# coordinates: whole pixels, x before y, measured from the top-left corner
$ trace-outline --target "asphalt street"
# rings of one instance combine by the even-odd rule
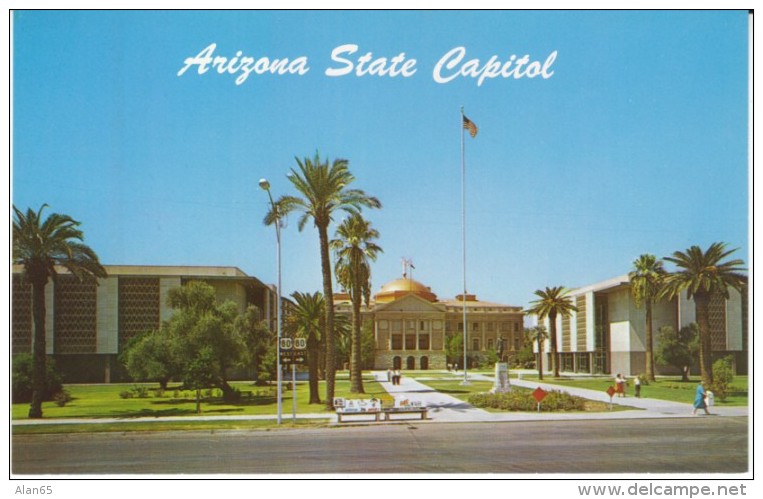
[[[378,425],[261,431],[137,432],[15,436],[12,443],[12,473],[20,475],[57,475],[102,474],[110,475],[241,474],[249,475],[291,473],[305,474],[390,473],[479,473],[523,474],[546,473],[608,473],[634,475],[645,473],[743,473],[748,471],[748,430],[746,417],[704,417],[706,418],[556,421],[422,424],[414,422]]]

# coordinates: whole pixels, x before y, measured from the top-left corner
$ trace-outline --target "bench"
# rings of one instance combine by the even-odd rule
[[[379,422],[382,413],[379,411],[365,411],[361,412],[355,411],[347,411],[342,408],[336,408],[337,420],[338,424],[343,422],[342,418],[348,416],[374,416],[374,421]]]
[[[421,420],[427,420],[428,408],[425,406],[419,406],[417,407],[399,407],[385,408],[381,410],[384,415],[385,421],[390,421],[393,414],[421,414]]]
[[[402,402],[405,405],[396,405],[392,407],[382,407],[381,401],[377,399],[365,400],[346,400],[342,398],[334,398],[334,404],[338,423],[342,423],[344,418],[348,416],[373,416],[373,421],[380,422],[382,414],[384,417],[384,421],[392,421],[391,415],[406,414],[420,415],[422,420],[426,420],[428,413],[427,407],[415,402],[412,405],[407,399]]]

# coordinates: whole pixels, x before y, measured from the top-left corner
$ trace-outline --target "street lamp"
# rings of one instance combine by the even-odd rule
[[[282,333],[281,328],[281,244],[280,230],[281,226],[280,215],[276,205],[273,200],[270,190],[270,182],[263,178],[259,180],[259,187],[267,192],[275,218],[275,223],[277,246],[277,285],[276,296],[277,306],[276,310],[277,332],[277,424],[281,425],[282,415],[282,380],[280,356],[280,342]]]

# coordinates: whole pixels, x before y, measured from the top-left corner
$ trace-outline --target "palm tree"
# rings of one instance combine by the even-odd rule
[[[567,295],[567,290],[560,286],[555,287],[546,287],[545,290],[537,290],[533,293],[540,298],[532,302],[535,305],[527,311],[538,315],[540,320],[547,318],[549,319],[551,347],[551,357],[553,372],[555,377],[559,377],[559,362],[557,348],[556,319],[559,315],[563,317],[568,316],[577,309],[572,303],[571,299]]]
[[[373,241],[379,237],[378,231],[372,228],[370,222],[366,220],[359,214],[353,214],[339,225],[336,231],[337,239],[332,240],[330,244],[336,255],[335,271],[339,284],[349,293],[352,305],[352,330],[350,368],[351,393],[364,393],[362,381],[361,326],[361,305],[364,300],[367,306],[370,300],[371,285],[370,280],[371,275],[370,262],[376,260],[378,253],[384,251]]]
[[[48,206],[44,203],[36,213],[30,207],[25,214],[14,206],[13,235],[13,262],[23,265],[25,279],[32,285],[32,298],[34,331],[33,348],[33,393],[29,414],[29,418],[42,418],[42,404],[46,383],[45,287],[50,278],[56,279],[57,266],[65,268],[73,275],[82,281],[106,277],[106,272],[99,262],[98,257],[92,249],[81,242],[85,239],[79,227],[80,223],[67,215],[54,213],[42,221],[42,211]]]
[[[548,333],[542,325],[539,325],[527,330],[528,339],[537,343],[538,355],[538,374],[539,380],[543,380],[543,343],[548,337]]]
[[[679,295],[683,290],[687,290],[687,299],[694,299],[696,320],[699,327],[700,345],[700,367],[702,380],[709,386],[713,383],[712,366],[712,346],[709,325],[709,307],[712,296],[720,296],[729,299],[728,287],[732,287],[740,292],[746,285],[747,277],[739,272],[746,270],[740,267],[744,262],[738,259],[722,261],[737,249],[726,250],[726,243],[715,242],[705,251],[695,245],[684,252],[678,251],[663,259],[675,264],[678,269],[667,276],[663,295],[671,299]]]
[[[310,219],[318,231],[322,274],[325,316],[326,378],[326,407],[333,410],[336,362],[332,279],[329,251],[328,227],[338,209],[352,214],[361,211],[363,207],[380,208],[381,204],[377,198],[369,196],[362,190],[347,188],[356,179],[349,170],[347,160],[338,159],[329,164],[328,160],[322,162],[317,152],[313,159],[307,158],[301,161],[297,157],[298,171],[293,168],[288,177],[301,196],[282,196],[275,204],[275,209],[279,211],[279,216],[284,216],[293,211],[302,212],[298,225],[300,232]],[[272,208],[265,218],[266,225],[274,223],[277,217]]]
[[[645,320],[646,332],[646,360],[645,367],[647,378],[651,381],[655,381],[653,343],[653,327],[652,323],[653,311],[653,306],[661,290],[666,272],[663,267],[662,261],[650,254],[642,254],[633,262],[634,268],[628,275],[631,285],[631,291],[637,306],[645,305],[646,316]]]
[[[288,324],[295,329],[296,334],[307,338],[309,382],[309,389],[310,395],[309,404],[320,404],[318,372],[321,331],[323,327],[325,306],[323,296],[319,291],[312,294],[299,292],[295,292],[290,295],[295,300],[295,306],[291,309],[288,319]]]

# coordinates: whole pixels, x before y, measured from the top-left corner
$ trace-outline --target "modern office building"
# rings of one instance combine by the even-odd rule
[[[637,307],[631,291],[630,283],[627,274],[612,279],[572,290],[569,295],[578,310],[568,317],[557,317],[557,347],[560,354],[560,367],[563,372],[593,373],[621,373],[632,377],[645,372],[646,332],[644,305]],[[714,359],[729,355],[733,356],[737,373],[746,375],[748,367],[748,346],[747,295],[730,288],[728,301],[721,296],[712,299],[710,307],[710,326]],[[662,326],[670,326],[677,330],[696,321],[694,301],[686,299],[686,293],[682,293],[680,298],[657,302],[653,308],[653,329],[655,350],[659,341],[657,331]],[[657,374],[675,374],[672,368],[654,363]],[[543,367],[550,368],[550,348],[547,340]],[[545,322],[548,331],[548,318]]]
[[[172,311],[166,304],[168,290],[194,280],[204,281],[215,288],[219,300],[232,300],[243,310],[250,304],[257,305],[275,330],[276,302],[275,289],[233,267],[153,266],[126,266],[112,265],[104,267],[108,276],[96,283],[83,283],[60,268],[58,277],[46,285],[46,352],[55,359],[57,369],[63,374],[65,382],[95,382],[128,381],[127,376],[117,358],[131,338],[146,331],[159,329],[160,322],[171,317]],[[33,331],[31,287],[23,277],[21,266],[14,266],[12,277],[12,353],[31,352]]]
[[[459,295],[449,300],[439,300],[429,287],[405,275],[401,278],[394,280],[382,286],[368,306],[362,306],[363,319],[373,321],[375,344],[374,369],[446,369],[448,362],[446,355],[446,338],[452,335],[463,335],[463,296]],[[499,340],[503,341],[504,351],[509,355],[522,348],[523,340],[523,312],[521,307],[481,301],[475,295],[467,294],[465,303],[467,311],[467,357],[470,367],[490,350],[499,350]],[[347,294],[337,293],[334,301],[337,313],[352,314],[351,303]],[[458,358],[459,365],[463,365],[463,358]]]

